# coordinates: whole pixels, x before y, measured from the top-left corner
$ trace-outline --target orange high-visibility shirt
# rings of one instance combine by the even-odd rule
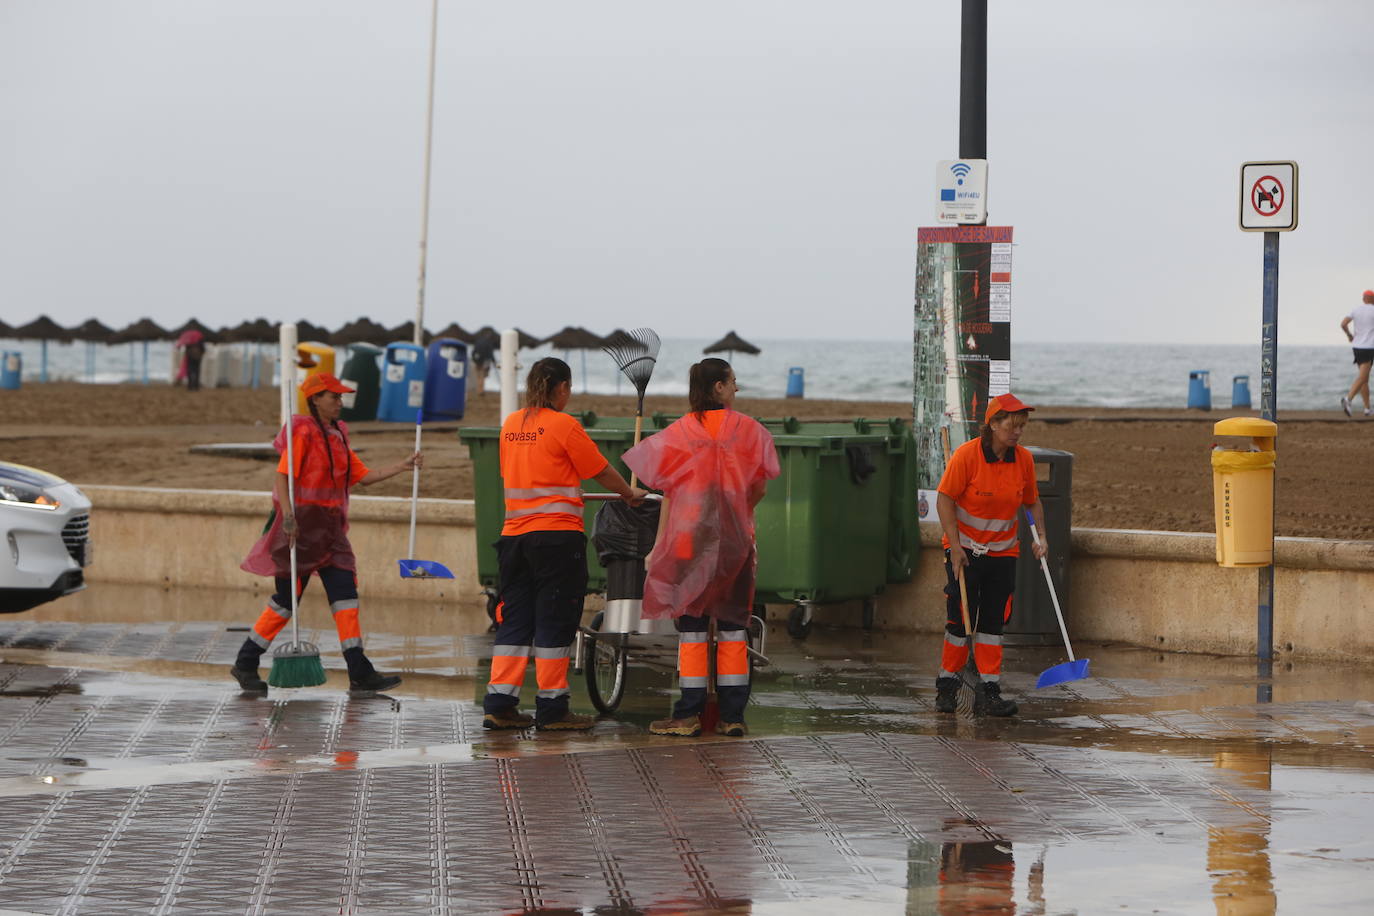
[[[1005,459],[999,459],[993,451],[984,449],[981,437],[964,443],[952,455],[938,487],[939,492],[951,497],[955,502],[960,541],[965,548],[993,556],[1018,556],[1017,513],[1022,506],[1033,506],[1039,498],[1033,458],[1026,449],[1013,446]],[[946,550],[950,547],[947,536],[941,539]]]
[[[298,415],[293,417],[293,434],[292,451],[296,466],[295,475],[295,496],[297,504],[343,505],[349,489],[367,475],[369,469],[346,442],[346,426],[326,425],[324,436],[311,417]],[[283,439],[277,471],[286,474],[289,467]]]
[[[514,411],[503,423],[499,450],[505,500],[505,521],[501,535],[515,535],[535,531],[583,531],[581,482],[599,475],[609,463],[577,420],[566,414],[550,409],[538,409]]]

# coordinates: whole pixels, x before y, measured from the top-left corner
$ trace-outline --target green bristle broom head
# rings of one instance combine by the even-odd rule
[[[318,648],[309,643],[287,643],[275,651],[268,680],[269,685],[273,687],[306,687],[323,685],[326,681],[326,676],[319,654]]]

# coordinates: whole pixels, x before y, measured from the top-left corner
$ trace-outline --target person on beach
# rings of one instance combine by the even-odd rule
[[[593,727],[595,719],[570,712],[568,674],[572,644],[581,620],[588,577],[581,482],[590,478],[633,505],[642,501],[646,491],[630,486],[602,454],[577,420],[563,412],[571,398],[571,370],[563,360],[550,357],[535,361],[526,380],[526,408],[512,412],[502,425],[498,457],[504,486],[505,523],[496,546],[499,568],[497,623],[490,678],[484,702],[484,728],[495,729],[584,730]],[[531,655],[535,658],[537,691],[534,717],[518,712],[519,696]]]
[[[379,674],[365,654],[360,626],[355,555],[347,538],[349,488],[379,482],[423,464],[419,451],[385,470],[370,470],[350,447],[346,423],[339,420],[343,395],[354,391],[331,374],[310,375],[300,386],[311,414],[292,416],[295,506],[288,505],[285,428],[272,443],[281,456],[273,494],[274,512],[268,528],[252,548],[240,568],[275,580],[275,591],[239,651],[231,673],[245,691],[265,692],[268,686],[258,674],[259,659],[291,618],[290,552],[294,544],[298,573],[297,597],[303,592],[312,573],[318,576],[326,592],[347,667],[352,691],[379,691],[399,685],[400,676]]]
[[[1341,406],[1347,417],[1352,415],[1352,402],[1358,393],[1362,399],[1364,416],[1369,416],[1374,413],[1371,409],[1369,383],[1371,366],[1374,362],[1374,290],[1365,290],[1361,300],[1341,322],[1340,327],[1352,344],[1356,371],[1356,377],[1349,390],[1341,399]]]
[[[750,695],[747,625],[752,614],[756,565],[754,509],[763,498],[768,481],[781,471],[772,437],[759,422],[732,410],[738,387],[729,362],[709,357],[692,366],[689,373],[689,413],[625,453],[624,461],[647,486],[664,491],[658,536],[648,559],[642,607],[644,618],[674,618],[679,635],[678,666],[681,694],[669,718],[650,723],[653,734],[693,737],[701,734],[709,677],[709,631],[712,620],[716,627],[716,686],[720,712],[716,733],[736,737],[748,734],[743,715]]]
[[[970,635],[964,629],[958,576],[963,575],[969,604],[968,615],[973,624],[972,650],[981,681],[975,691],[974,713],[1008,717],[1016,713],[1017,705],[1001,696],[999,684],[1003,653],[1002,638],[1004,624],[1011,617],[1018,543],[1018,512],[1029,507],[1039,532],[1046,531],[1032,456],[1018,445],[1032,409],[1010,393],[991,398],[980,437],[964,443],[952,454],[938,487],[937,511],[944,534],[947,621],[937,682],[937,709],[944,714],[956,712],[961,674],[970,653]],[[1045,555],[1048,545],[1043,535],[1034,549],[1037,558]]]

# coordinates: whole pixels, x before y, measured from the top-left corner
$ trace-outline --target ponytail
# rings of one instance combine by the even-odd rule
[[[527,419],[531,411],[542,408],[554,409],[553,393],[559,384],[571,381],[571,369],[563,360],[553,357],[545,357],[535,362],[530,369],[526,381],[525,404],[525,418]]]
[[[698,415],[698,420],[702,420],[705,411],[723,406],[717,399],[714,392],[715,385],[720,382],[728,382],[731,371],[730,363],[717,358],[707,358],[691,366],[689,373],[689,403],[691,411]]]

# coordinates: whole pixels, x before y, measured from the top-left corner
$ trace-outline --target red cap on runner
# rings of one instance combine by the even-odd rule
[[[999,412],[1014,412],[1035,410],[1035,408],[1024,403],[1011,393],[1007,393],[991,399],[985,415],[985,422],[990,422]]]

